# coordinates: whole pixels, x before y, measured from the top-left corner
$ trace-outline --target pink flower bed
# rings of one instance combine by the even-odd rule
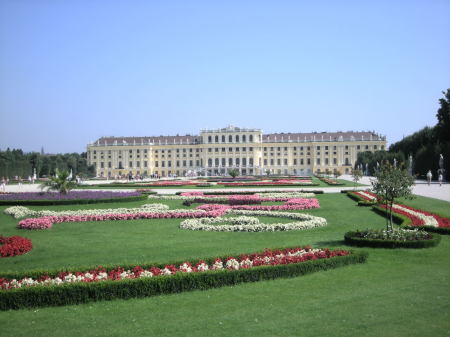
[[[281,205],[234,205],[212,204],[207,204],[196,207],[196,209],[204,210],[206,211],[221,210],[225,211],[229,209],[244,210],[254,210],[273,211],[296,210],[300,210],[318,208],[320,207],[318,200],[314,198],[309,199],[301,198],[296,198],[294,199],[289,199],[285,204]]]
[[[200,211],[182,212],[148,212],[124,214],[111,214],[93,215],[71,216],[46,216],[38,218],[30,218],[20,221],[17,227],[23,229],[46,229],[51,228],[54,223],[73,222],[103,221],[116,220],[126,220],[149,219],[160,219],[183,218],[217,217],[224,214],[219,210],[214,210],[209,212]]]
[[[140,266],[136,266],[129,270],[119,267],[109,271],[102,267],[86,271],[60,272],[56,277],[51,277],[45,274],[37,278],[24,278],[20,280],[12,279],[0,278],[0,289],[5,289],[24,288],[34,286],[63,285],[68,283],[81,282],[119,281],[125,279],[133,279],[154,277],[161,276],[165,277],[180,273],[191,273],[204,272],[218,270],[232,270],[247,269],[267,265],[272,266],[299,263],[311,260],[324,259],[340,256],[345,256],[351,253],[345,250],[313,249],[308,246],[303,248],[302,247],[279,250],[270,250],[268,249],[261,253],[256,253],[248,255],[242,255],[237,258],[230,256],[223,260],[218,258],[210,263],[201,260],[197,262],[192,262],[186,261],[178,266],[174,265],[166,265],[162,267],[153,266],[144,268]]]

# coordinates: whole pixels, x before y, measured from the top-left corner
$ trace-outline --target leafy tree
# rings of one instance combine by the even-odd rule
[[[335,168],[333,172],[333,174],[335,178],[336,179],[337,179],[341,176],[341,172],[337,169]]]
[[[49,191],[50,190],[58,191],[59,193],[66,194],[77,185],[75,181],[73,179],[69,181],[69,177],[70,173],[69,172],[65,170],[63,171],[59,171],[59,169],[55,169],[57,175],[49,177],[49,180],[44,182],[40,185],[40,186],[43,191],[46,187]]]
[[[267,176],[270,176],[271,171],[269,170],[271,169],[266,169],[265,172]]]
[[[450,89],[447,89],[447,92],[443,92],[444,98],[439,99],[440,107],[438,110],[436,115],[438,122],[435,128],[436,135],[438,140],[443,143],[450,142]]]
[[[354,186],[356,190],[356,185],[361,178],[362,178],[363,174],[361,170],[357,169],[353,169],[352,172],[353,182],[354,180],[355,184]]]
[[[229,175],[233,178],[234,178],[239,175],[239,170],[235,168],[236,169],[230,169],[228,172]]]
[[[408,172],[400,165],[397,168],[391,165],[387,162],[381,166],[381,167],[375,174],[376,180],[372,181],[373,192],[378,195],[380,199],[385,205],[386,209],[389,213],[389,216],[386,221],[386,230],[391,232],[393,231],[392,210],[393,205],[396,199],[401,197],[412,198],[412,187],[414,183],[414,178],[410,176]]]

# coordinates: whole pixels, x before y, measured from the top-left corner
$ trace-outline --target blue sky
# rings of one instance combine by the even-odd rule
[[[433,126],[439,99],[450,84],[450,1],[191,1],[100,1],[0,0],[0,116],[1,120],[0,149],[8,147],[39,151],[42,145],[49,152],[84,152],[87,143],[103,136],[149,136],[197,133],[204,128],[218,128],[231,124],[243,127],[261,128],[265,132],[290,132],[370,130],[386,135],[390,144],[427,125]]]

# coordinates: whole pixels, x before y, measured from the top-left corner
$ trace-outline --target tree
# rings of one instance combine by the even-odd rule
[[[77,185],[75,181],[73,179],[69,181],[69,177],[70,173],[67,171],[60,171],[56,168],[56,175],[54,176],[49,177],[49,180],[44,182],[40,185],[40,187],[43,191],[46,187],[49,190],[54,190],[60,192],[58,193],[66,194]]]
[[[386,223],[386,230],[393,232],[392,209],[393,205],[396,199],[401,197],[412,198],[412,187],[414,183],[414,178],[410,176],[408,172],[400,165],[398,168],[394,167],[387,162],[386,161],[375,174],[376,180],[372,181],[373,192],[377,194],[382,202],[385,204],[386,210],[389,214]]]
[[[447,92],[443,92],[444,98],[439,99],[440,107],[438,110],[436,115],[438,122],[435,128],[436,135],[438,140],[443,143],[450,142],[450,89],[447,89]]]
[[[271,172],[270,169],[266,169],[265,172],[267,176],[270,176]]]
[[[233,178],[234,178],[239,175],[239,170],[235,168],[233,169],[228,170],[228,174]]]
[[[355,184],[354,186],[356,190],[356,185],[360,179],[361,179],[363,175],[361,170],[357,169],[353,169],[352,172],[353,182],[354,180]]]
[[[333,172],[335,179],[337,179],[341,176],[341,172],[337,169],[335,168]]]

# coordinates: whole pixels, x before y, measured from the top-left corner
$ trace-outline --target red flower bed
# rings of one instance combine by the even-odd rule
[[[437,228],[450,228],[450,219],[442,217],[438,215],[428,212],[416,209],[405,205],[397,204],[399,206],[416,213],[416,215],[411,213],[407,211],[396,208],[393,208],[393,212],[407,217],[412,221],[411,226],[429,226],[428,220],[424,217],[431,217],[435,219],[438,225]],[[380,205],[380,207],[386,209],[386,205]]]
[[[148,267],[136,266],[127,270],[121,266],[111,270],[108,270],[100,266],[95,269],[84,271],[61,272],[53,278],[46,274],[44,274],[34,279],[30,278],[24,278],[20,280],[3,278],[0,278],[0,289],[6,289],[23,288],[32,286],[55,285],[59,285],[76,282],[96,282],[109,280],[114,281],[119,281],[125,279],[133,279],[147,277],[168,276],[180,273],[191,273],[204,272],[218,270],[232,270],[247,269],[267,265],[271,266],[292,264],[305,262],[311,260],[326,259],[339,256],[345,256],[351,254],[349,251],[339,249],[335,250],[325,249],[312,249],[310,246],[277,250],[266,249],[264,252],[242,255],[238,258],[231,256],[224,259],[217,258],[209,263],[202,260],[195,262],[191,261],[187,261],[177,266],[172,264],[163,266],[154,266]]]
[[[5,237],[0,235],[0,257],[12,257],[17,255],[21,255],[26,253],[32,249],[32,244],[31,240],[23,237],[17,236]]]

